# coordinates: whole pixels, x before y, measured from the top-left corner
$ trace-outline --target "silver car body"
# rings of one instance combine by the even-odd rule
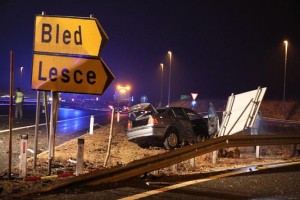
[[[210,125],[214,123],[208,123],[208,118],[212,119],[212,116],[205,119],[202,116],[192,109],[180,107],[168,107],[164,108],[156,109],[149,103],[145,103],[141,104],[137,104],[130,108],[128,124],[127,136],[128,140],[135,142],[141,146],[145,146],[145,144],[160,144],[164,143],[164,142],[171,132],[173,132],[176,140],[177,144],[189,141],[196,141],[204,138],[208,138],[214,131]],[[209,130],[208,125],[210,128],[210,134]]]

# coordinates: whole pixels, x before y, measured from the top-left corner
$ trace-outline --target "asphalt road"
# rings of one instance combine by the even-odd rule
[[[253,166],[245,168],[228,171],[213,173],[196,173],[192,175],[150,178],[146,179],[140,178],[131,179],[121,183],[109,186],[93,188],[87,188],[83,186],[76,186],[72,188],[64,189],[47,194],[36,195],[28,198],[41,199],[53,199],[58,200],[62,199],[75,200],[91,200],[106,199],[104,200],[119,199],[129,200],[136,199],[172,199],[176,200],[181,199],[207,199],[211,200],[228,199],[300,199],[300,180],[300,166],[299,162],[293,165],[283,166],[279,167],[275,165],[271,166]]]

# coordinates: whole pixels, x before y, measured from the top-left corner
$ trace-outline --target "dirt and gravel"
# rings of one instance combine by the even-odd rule
[[[126,119],[122,119],[120,123],[114,123],[113,130],[113,134],[111,148],[111,152],[106,166],[103,166],[107,153],[110,129],[110,125],[102,127],[94,131],[94,134],[87,133],[79,137],[84,139],[84,170],[88,172],[97,169],[102,169],[120,165],[125,165],[130,162],[166,152],[167,150],[161,147],[151,147],[147,149],[140,148],[138,145],[128,141],[126,137]],[[189,161],[179,163],[177,172],[172,171],[170,167],[160,170],[161,175],[165,175],[209,172],[235,168],[251,165],[257,165],[299,159],[292,156],[293,147],[290,145],[277,145],[275,146],[265,146],[261,147],[261,155],[260,159],[255,159],[255,152],[253,147],[246,147],[235,149],[227,149],[227,154],[223,157],[219,157],[216,165],[212,164],[212,154],[210,153],[196,157],[194,167],[191,166]],[[58,178],[35,181],[28,181],[18,178],[19,170],[17,165],[12,169],[13,177],[10,181],[7,177],[7,169],[0,173],[0,199],[7,198],[12,194],[19,193],[23,191],[41,188],[51,184],[62,179],[71,178],[73,177]],[[55,158],[52,164],[51,171],[52,175],[74,173],[76,168],[77,145],[78,137],[64,142],[58,138],[55,150]],[[32,154],[28,152],[27,177],[46,177],[48,172],[48,155],[45,135],[40,135],[40,141],[39,148],[42,152],[38,155],[37,162],[37,168],[33,171],[33,163]],[[34,134],[30,132],[29,137],[28,149],[33,149],[33,140]],[[266,124],[261,131],[270,133],[279,127],[274,129]],[[284,130],[288,131],[292,128],[292,131],[300,134],[298,127],[296,130],[292,127],[281,127],[280,130]],[[272,110],[268,110],[262,105],[265,114],[273,113],[273,115],[279,114]],[[7,135],[0,134],[1,141],[6,141]],[[18,143],[20,139],[19,136],[14,136],[14,142]],[[243,134],[249,134],[246,130]]]

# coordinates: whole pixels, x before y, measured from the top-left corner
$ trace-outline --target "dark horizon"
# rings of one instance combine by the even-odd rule
[[[284,65],[285,51],[283,41],[289,40],[286,74],[286,85],[285,89],[286,99],[300,99],[300,90],[298,85],[300,62],[298,58],[300,45],[296,1],[229,1],[225,2],[189,0],[185,2],[161,1],[154,0],[150,1],[97,1],[91,0],[83,1],[34,1],[26,2],[19,0],[5,0],[0,2],[1,7],[0,34],[0,70],[2,76],[0,93],[9,92],[9,64],[10,51],[14,51],[15,59],[15,87],[21,87],[27,93],[36,93],[31,88],[32,55],[34,31],[34,17],[44,11],[49,15],[56,15],[86,17],[92,14],[97,18],[108,35],[109,39],[100,55],[115,76],[115,79],[102,96],[103,99],[112,99],[117,84],[130,84],[132,88],[132,93],[137,100],[144,95],[148,96],[151,103],[160,101],[161,83],[161,76],[160,63],[164,63],[163,102],[167,102],[169,78],[169,61],[167,52],[172,50],[171,99],[179,99],[180,95],[190,95],[190,93],[198,93],[198,99],[205,98],[219,98],[226,99],[232,93],[236,94],[256,89],[260,86],[267,87],[266,98],[279,100],[283,98],[284,82]],[[23,66],[22,78],[20,71]]]

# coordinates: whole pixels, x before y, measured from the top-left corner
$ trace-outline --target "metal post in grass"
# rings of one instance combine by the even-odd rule
[[[109,139],[108,148],[104,164],[105,167],[107,164],[107,163],[110,153],[111,147],[111,143],[113,131],[114,115],[114,108],[112,108],[111,120],[110,131]]]

